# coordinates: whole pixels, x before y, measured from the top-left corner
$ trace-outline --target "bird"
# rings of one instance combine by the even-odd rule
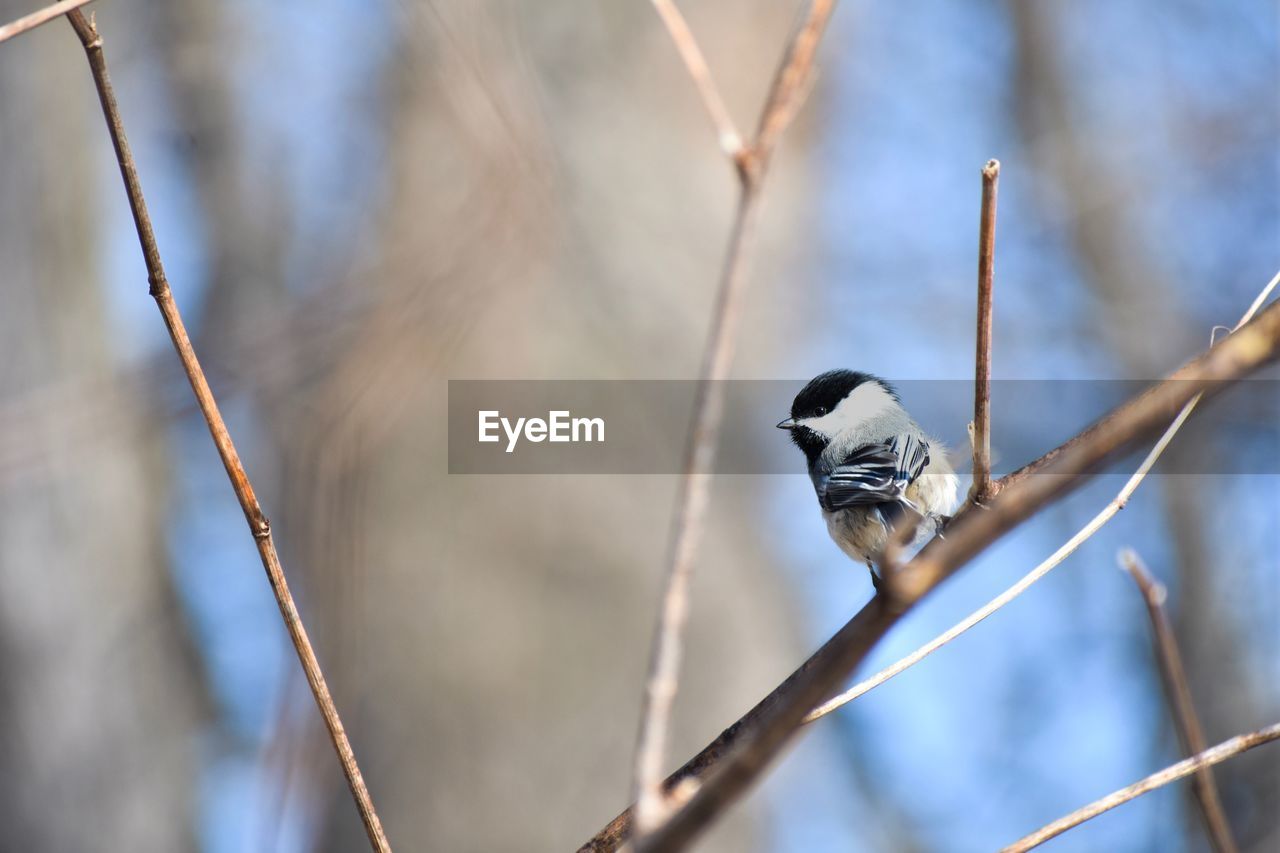
[[[882,581],[875,564],[883,553],[893,526],[910,510],[922,517],[915,536],[916,541],[943,530],[957,500],[958,480],[942,444],[925,433],[903,407],[897,390],[885,380],[865,372],[837,368],[819,375],[808,382],[793,400],[789,416],[776,426],[789,432],[791,440],[805,455],[808,471],[830,536],[846,555],[868,566],[874,588],[879,592]]]

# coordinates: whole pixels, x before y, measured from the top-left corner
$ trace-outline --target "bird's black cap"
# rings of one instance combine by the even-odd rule
[[[828,444],[829,438],[799,424],[803,419],[821,416],[835,409],[854,389],[867,382],[873,382],[884,388],[895,400],[900,402],[896,391],[886,381],[868,373],[843,369],[838,369],[823,373],[811,380],[796,396],[791,407],[791,417],[778,424],[779,428],[789,429],[792,440],[805,454],[811,468]]]
[[[811,417],[819,416],[820,411],[830,412],[857,387],[868,382],[877,383],[887,391],[896,401],[900,402],[896,391],[885,380],[864,372],[842,369],[836,369],[821,374],[810,381],[794,399],[791,409],[791,417],[795,420]]]

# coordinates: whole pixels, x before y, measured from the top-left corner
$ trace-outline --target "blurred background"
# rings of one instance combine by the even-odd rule
[[[648,3],[105,0],[96,14],[174,290],[282,548],[282,557],[391,840],[398,850],[573,850],[624,805],[675,481],[673,476],[449,476],[445,457],[447,379],[687,379],[695,376],[737,186],[667,35]],[[1152,379],[1203,348],[1214,324],[1233,324],[1280,263],[1280,22],[1275,4],[1239,0],[843,3],[820,51],[821,77],[770,173],[734,376],[796,380],[842,365],[898,379],[971,380],[980,165],[1002,160],[993,370],[997,379]],[[328,851],[361,849],[365,839],[235,501],[157,317],[84,57],[68,25],[59,21],[0,46],[0,845],[3,850]],[[1152,658],[1143,603],[1113,555],[1133,545],[1163,581],[1210,743],[1280,717],[1280,480],[1274,460],[1263,475],[1153,475],[1119,517],[1024,598],[914,669],[815,726],[701,847],[719,851],[987,851],[1181,757]],[[780,681],[870,597],[869,580],[828,541],[806,476],[718,477],[697,575],[671,767],[705,744]],[[1116,493],[1124,477],[1107,475],[1005,539],[910,615],[875,652],[867,673],[928,640],[1043,560]],[[740,126],[753,127],[796,4],[680,2]],[[1166,787],[1052,842],[1053,850],[1203,851],[1207,844],[1186,786]],[[1244,850],[1280,847],[1280,757],[1265,747],[1217,769],[1227,813]],[[1244,429],[1173,444],[1170,456],[1277,458],[1275,423],[1248,423],[1248,407],[1218,415]],[[969,409],[945,410],[905,394],[929,430],[962,449]],[[1026,413],[1050,436],[1074,432],[1089,416],[1063,409]],[[40,4],[0,0],[4,22]],[[759,453],[794,455],[781,436]]]

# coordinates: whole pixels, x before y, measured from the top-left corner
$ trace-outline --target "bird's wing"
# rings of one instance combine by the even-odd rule
[[[863,446],[849,454],[841,465],[819,479],[815,486],[822,509],[832,512],[852,506],[897,503],[909,504],[904,491],[927,465],[930,459],[928,444],[909,434],[900,434],[886,442]]]

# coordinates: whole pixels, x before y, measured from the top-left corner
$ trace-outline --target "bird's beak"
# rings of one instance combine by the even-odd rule
[[[791,430],[795,429],[798,425],[794,418],[789,417],[776,424],[777,429]]]

